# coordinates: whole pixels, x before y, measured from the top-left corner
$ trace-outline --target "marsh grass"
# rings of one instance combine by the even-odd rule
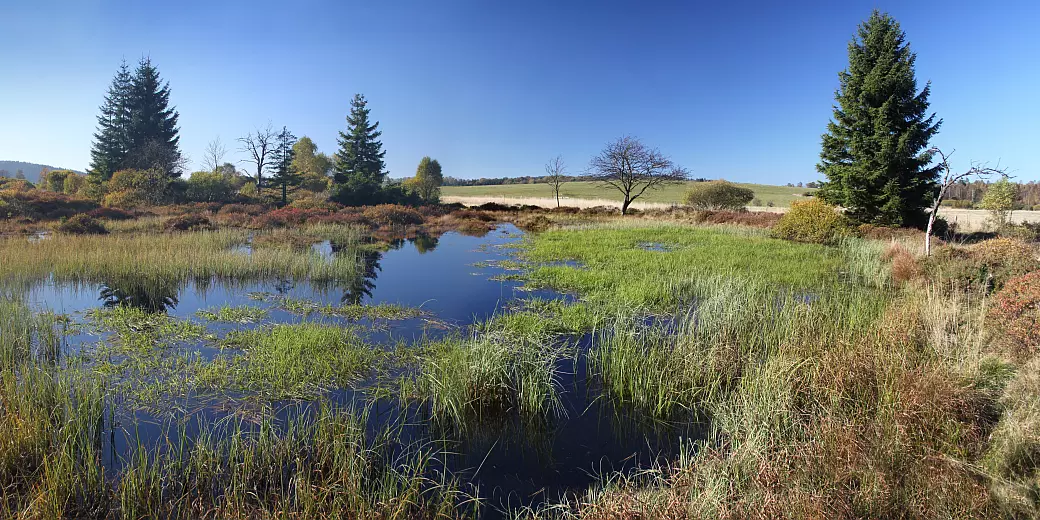
[[[336,255],[328,259],[313,251],[297,251],[290,248],[260,248],[248,253],[240,249],[249,242],[249,235],[242,230],[226,230],[164,234],[144,234],[134,233],[99,236],[70,236],[33,242],[17,237],[0,238],[0,277],[8,287],[25,287],[51,278],[58,283],[105,283],[111,280],[137,280],[155,285],[186,282],[190,280],[258,280],[288,278],[316,283],[327,283],[352,280],[360,272],[356,255]],[[351,231],[343,231],[344,235],[354,236]]]
[[[248,324],[257,323],[263,320],[268,314],[267,310],[260,308],[249,306],[224,306],[213,309],[204,309],[196,312],[196,316],[209,321],[213,321],[242,324]]]
[[[249,391],[271,399],[313,397],[333,388],[346,388],[370,374],[380,353],[362,340],[355,329],[315,323],[302,323],[245,331],[236,331],[221,341],[221,347],[242,353],[219,357],[201,367],[196,380],[200,386],[224,390],[228,389]]]
[[[354,321],[365,319],[374,320],[400,320],[424,317],[430,314],[421,309],[390,303],[366,304],[322,304],[313,300],[274,295],[270,293],[251,293],[250,299],[272,303],[281,310],[302,316],[319,315],[329,317],[336,317]]]

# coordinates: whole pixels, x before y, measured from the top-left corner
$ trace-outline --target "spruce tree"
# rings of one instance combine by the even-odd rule
[[[94,141],[91,152],[91,162],[88,172],[95,182],[106,181],[111,178],[112,173],[124,167],[129,144],[130,99],[132,86],[132,76],[124,59],[112,81],[100,110],[97,131],[94,135]]]
[[[175,109],[169,106],[170,89],[168,82],[163,82],[156,68],[147,57],[141,60],[134,74],[130,91],[129,150],[125,167],[140,169],[157,168],[173,178],[181,175],[182,162],[179,147],[179,131],[177,124],[179,115]]]
[[[300,185],[300,176],[294,166],[296,137],[284,127],[275,137],[275,148],[272,155],[271,166],[272,177],[270,181],[271,185],[279,187],[281,191],[281,205],[286,205],[289,189]]]
[[[370,110],[363,95],[357,94],[352,100],[350,114],[347,119],[348,124],[347,133],[340,132],[338,142],[340,148],[335,157],[334,178],[334,199],[342,204],[355,206],[382,202],[382,187],[387,174],[383,160],[385,153],[379,140],[378,122],[370,123]]]
[[[930,167],[931,154],[927,152],[929,139],[936,134],[941,124],[933,114],[928,115],[930,82],[918,93],[914,69],[916,54],[912,52],[899,25],[891,16],[874,11],[868,20],[859,26],[858,34],[849,44],[849,67],[839,74],[840,86],[835,95],[834,116],[822,138],[821,160],[816,169],[827,177],[817,195],[825,201],[845,207],[848,215],[861,222],[892,226],[920,225],[937,185],[938,166]]]

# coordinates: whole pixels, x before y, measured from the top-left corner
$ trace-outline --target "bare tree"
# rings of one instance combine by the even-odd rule
[[[958,173],[954,173],[948,161],[954,152],[947,154],[935,146],[927,152],[940,155],[939,169],[943,173],[937,195],[932,205],[926,230],[925,243],[925,254],[929,256],[932,232],[935,220],[949,189],[956,184],[971,177],[979,179],[985,179],[996,175],[1005,176],[1007,169],[991,168],[978,164],[973,164],[969,170]]]
[[[255,178],[256,193],[259,194],[263,186],[263,174],[270,168],[269,161],[276,147],[276,141],[277,133],[272,128],[271,122],[263,129],[258,129],[244,137],[237,140],[242,143],[240,151],[248,153],[250,157],[244,162],[251,162],[256,168]]]
[[[603,186],[616,188],[623,196],[622,215],[627,214],[630,204],[648,190],[685,181],[689,178],[689,172],[675,164],[658,150],[647,147],[636,138],[626,136],[607,144],[603,151],[590,161],[591,176]]]
[[[562,186],[566,181],[566,167],[560,154],[549,161],[545,166],[546,177],[545,182],[550,185],[555,195],[557,202],[557,206],[560,207],[560,191]]]
[[[218,136],[208,144],[204,154],[203,166],[207,171],[214,172],[222,163],[223,159],[227,153],[227,149],[221,141],[220,137]]]

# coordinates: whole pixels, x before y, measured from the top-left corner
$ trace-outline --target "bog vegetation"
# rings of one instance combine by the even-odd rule
[[[388,180],[378,125],[363,95],[354,97],[337,153],[324,156],[309,138],[261,127],[238,141],[253,160],[248,175],[225,162],[219,140],[207,149],[206,170],[183,180],[176,112],[169,108],[170,89],[150,60],[118,71],[101,110],[90,172],[47,171],[37,185],[18,178],[0,186],[0,515],[7,518],[439,518],[493,515],[544,518],[1029,518],[1040,517],[1040,264],[1035,228],[1008,224],[1005,213],[1016,199],[1009,181],[990,185],[982,203],[996,213],[994,232],[965,234],[936,222],[935,249],[926,255],[921,224],[937,188],[926,142],[939,126],[928,112],[928,87],[918,91],[906,38],[892,17],[875,12],[854,38],[821,157],[824,187],[783,215],[745,210],[755,195],[726,182],[695,183],[682,206],[638,212],[630,203],[690,176],[660,151],[632,136],[615,139],[591,160],[589,181],[619,194],[623,208],[519,207],[491,203],[473,208],[438,203],[444,172],[438,160],[426,156],[406,183]],[[533,295],[509,300],[482,319],[454,328],[425,307],[373,300],[382,255],[409,240],[419,270],[444,237],[483,236],[505,223],[517,225],[494,283],[515,283]],[[484,462],[507,436],[519,435],[532,461],[551,451],[556,432],[578,415],[603,411],[596,424],[649,447],[653,430],[675,445],[646,461],[604,460],[600,473],[558,495],[536,492],[504,512],[490,499],[516,490],[480,488]],[[66,314],[34,299],[42,291],[84,288],[101,295],[87,310]],[[235,296],[235,302],[210,302],[178,317],[178,301],[216,288]],[[557,195],[566,181],[562,157],[546,165]],[[888,110],[898,115],[892,128],[861,124]],[[411,337],[394,333],[409,320],[423,323],[422,334]],[[879,69],[900,80],[879,84],[864,77]],[[877,151],[849,147],[850,138],[879,144]],[[484,456],[470,469],[457,462],[473,452]],[[919,142],[917,149],[886,145],[891,140]],[[450,297],[466,301],[465,284],[458,284]]]

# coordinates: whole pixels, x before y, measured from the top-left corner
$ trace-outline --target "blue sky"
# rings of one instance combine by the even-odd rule
[[[97,108],[122,57],[133,63],[147,53],[169,82],[180,117],[182,149],[198,166],[207,143],[217,135],[234,151],[235,139],[268,122],[312,138],[323,152],[333,152],[354,92],[364,92],[382,129],[389,170],[394,177],[410,176],[422,155],[438,158],[448,175],[459,177],[539,175],[547,158],[562,153],[572,173],[580,173],[605,142],[626,134],[638,136],[702,177],[780,184],[815,179],[820,137],[831,114],[838,72],[846,66],[848,40],[875,6],[899,19],[917,56],[919,86],[932,80],[932,109],[946,122],[933,144],[955,150],[955,166],[966,168],[971,161],[1002,162],[1022,180],[1040,179],[1037,152],[1040,148],[1040,2],[869,2],[847,1],[795,2],[379,2],[244,2],[196,1],[156,2],[0,0],[0,158],[86,169]]]

